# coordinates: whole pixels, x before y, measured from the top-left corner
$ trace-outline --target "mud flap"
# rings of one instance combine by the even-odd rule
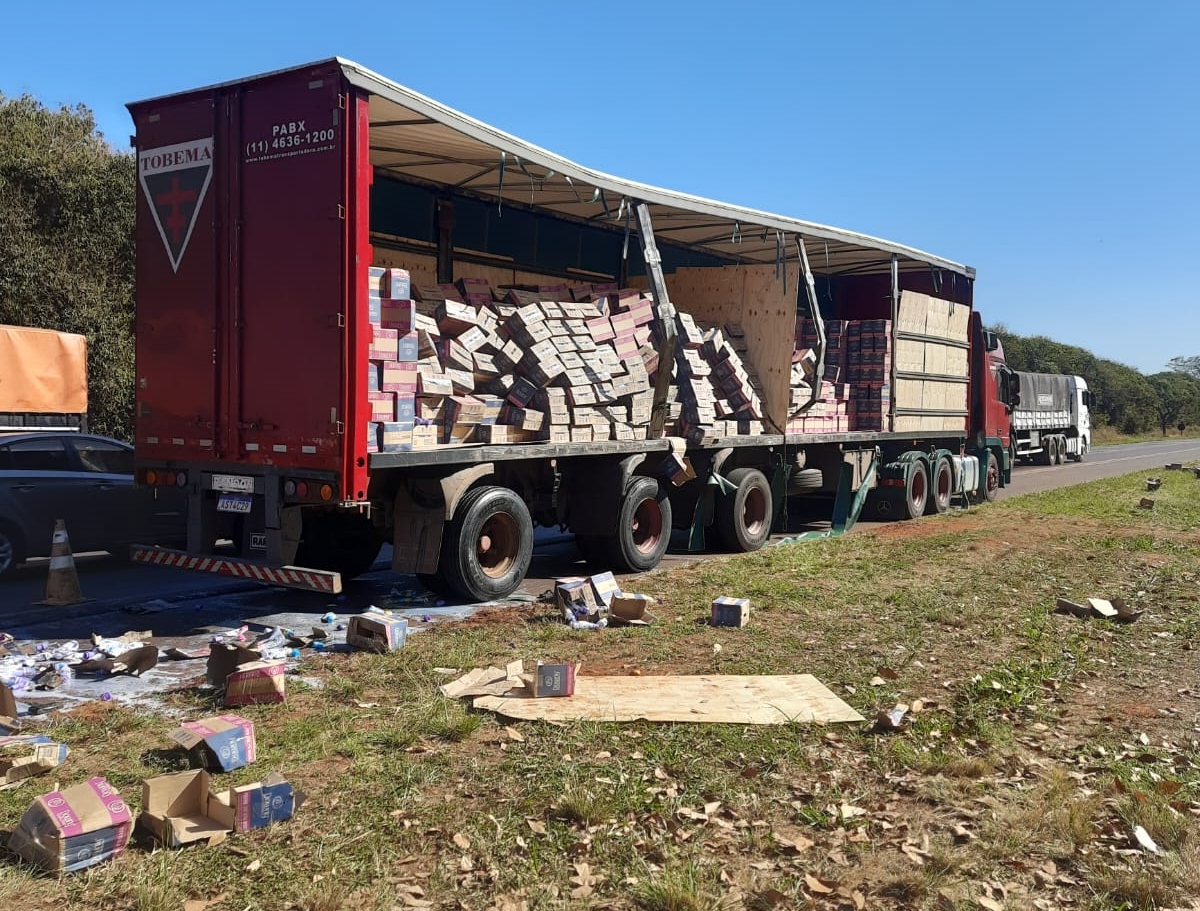
[[[698,499],[692,523],[689,530],[688,547],[689,552],[703,551],[706,547],[706,529],[712,523],[715,513],[715,504],[718,493],[732,493],[737,489],[719,473],[711,472],[705,484],[705,489]]]
[[[445,506],[423,507],[414,501],[405,487],[401,486],[395,499],[392,570],[403,573],[436,573],[438,564],[446,512]]]

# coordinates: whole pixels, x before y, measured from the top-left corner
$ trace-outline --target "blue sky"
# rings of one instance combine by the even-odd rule
[[[732,3],[609,0],[603,3],[383,3],[252,0],[192,4],[71,0],[6,8],[0,42],[0,93],[90,106],[106,136],[123,148],[132,127],[124,103],[340,54],[440,101],[590,167],[628,178],[884,237],[977,267],[976,305],[989,322],[1071,343],[1152,374],[1174,356],[1200,354],[1200,319],[1196,274],[1200,264],[1200,69],[1195,64],[1200,5],[1189,2],[907,2],[814,3],[755,0]]]

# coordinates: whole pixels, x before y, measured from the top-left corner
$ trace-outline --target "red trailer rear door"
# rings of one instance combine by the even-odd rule
[[[332,63],[133,106],[139,147],[138,258],[138,443],[140,459],[276,465],[338,472],[342,470],[345,261],[347,136],[339,68]]]

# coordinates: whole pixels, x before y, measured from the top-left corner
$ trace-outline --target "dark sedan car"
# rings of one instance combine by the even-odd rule
[[[182,489],[153,490],[134,486],[134,449],[119,441],[98,436],[67,432],[38,431],[19,433],[0,433],[0,577],[28,558],[49,556],[56,519],[64,519],[73,553],[104,551],[123,556],[134,543],[180,546],[186,539],[186,500]]]

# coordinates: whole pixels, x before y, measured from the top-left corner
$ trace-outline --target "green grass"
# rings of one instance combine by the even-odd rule
[[[1048,516],[1072,517],[1111,524],[1116,528],[1135,525],[1156,529],[1186,531],[1200,526],[1200,483],[1191,470],[1167,471],[1160,468],[1144,472],[1014,498],[1003,502],[998,507],[1021,515],[1034,522]],[[1162,486],[1155,492],[1146,491],[1146,478],[1161,478]],[[1154,501],[1154,509],[1143,509],[1138,505],[1144,497]],[[1142,539],[1147,550],[1153,546],[1155,539],[1151,536]]]

